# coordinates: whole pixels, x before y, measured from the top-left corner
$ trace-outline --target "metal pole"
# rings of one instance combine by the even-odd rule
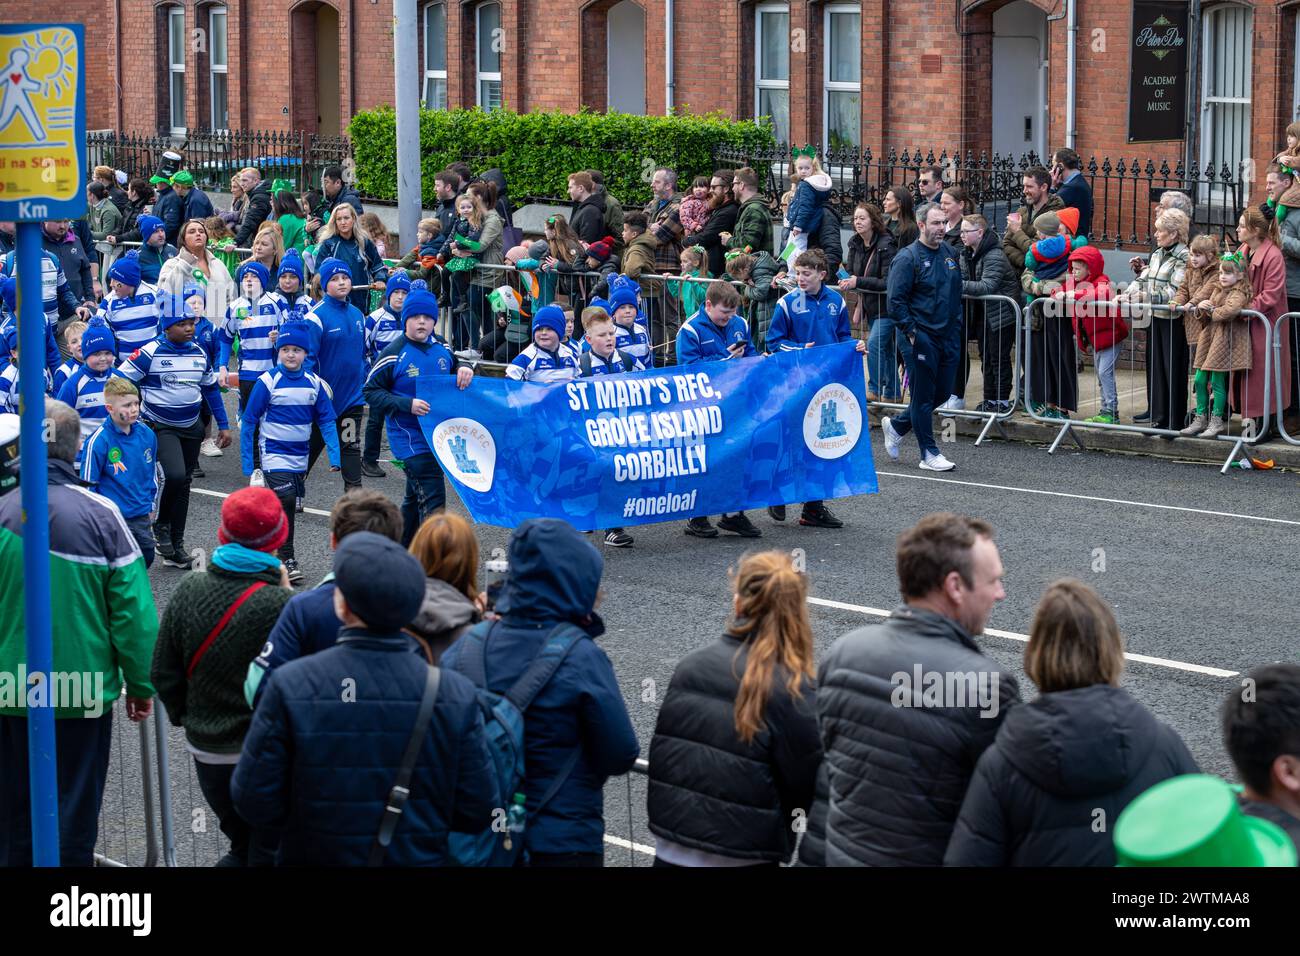
[[[422,187],[419,137],[420,121],[416,81],[421,73],[418,62],[418,20],[416,0],[394,0],[394,47],[399,239],[403,249],[415,242],[422,202]]]
[[[46,319],[43,306],[41,224],[22,221],[16,225],[16,261],[18,282],[19,370],[21,389],[20,467],[25,478],[21,483],[26,651],[29,680],[39,677],[45,697],[40,706],[29,707],[27,720],[33,861],[34,866],[56,867],[60,864],[58,796],[52,668],[50,565],[44,377]]]
[[[675,11],[674,0],[665,0],[665,115],[672,115],[674,111],[675,89],[674,50],[674,33]]]
[[[1068,148],[1075,149],[1077,132],[1076,125],[1076,81],[1077,9],[1075,0],[1066,0],[1067,11],[1066,78],[1066,140],[1065,144]]]

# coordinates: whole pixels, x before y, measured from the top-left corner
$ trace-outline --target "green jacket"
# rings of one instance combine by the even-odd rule
[[[726,244],[726,248],[743,250],[747,248],[755,252],[772,252],[772,222],[770,213],[761,196],[756,196],[745,202],[740,208],[732,235]]]
[[[301,217],[292,215],[283,215],[274,220],[280,224],[283,232],[283,243],[286,250],[293,248],[302,252],[309,243],[305,228],[305,219]]]
[[[115,504],[89,490],[66,461],[48,462],[48,486],[54,679],[46,686],[53,694],[57,718],[99,717],[119,696],[123,682],[130,697],[149,698],[155,696],[149,672],[159,621],[141,552]],[[6,610],[0,617],[0,716],[26,716],[27,693],[15,680],[20,668],[26,672],[23,553],[21,492],[17,489],[0,498],[0,606]]]

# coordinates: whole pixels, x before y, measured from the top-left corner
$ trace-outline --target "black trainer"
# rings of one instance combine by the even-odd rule
[[[296,585],[302,582],[304,576],[295,558],[286,558],[283,562],[288,574],[288,578],[291,585]]]
[[[170,525],[155,523],[152,529],[155,541],[155,551],[157,556],[163,558],[176,554],[171,542]]]
[[[604,542],[607,546],[618,548],[629,548],[633,546],[634,542],[633,537],[620,528],[606,530]]]
[[[184,570],[192,570],[195,566],[195,560],[182,541],[174,547],[171,553],[163,555],[163,566],[178,568]]]
[[[373,461],[362,459],[361,466],[361,472],[363,476],[371,478],[385,478],[386,474],[380,467],[377,461]]]
[[[296,498],[295,503],[295,514],[301,514],[305,512],[304,498]]]
[[[785,504],[784,505],[770,506],[766,509],[769,515],[774,521],[780,522],[784,522],[787,516]]]
[[[191,474],[191,478],[206,478],[206,473],[200,465],[196,465]]]
[[[690,518],[684,533],[693,536],[703,538],[717,538],[719,533],[716,528],[712,526],[707,517]]]
[[[716,526],[721,530],[730,532],[746,538],[760,538],[762,533],[742,511],[733,515],[723,515]]]
[[[835,516],[823,505],[813,510],[805,508],[801,514],[799,521],[801,526],[829,528],[842,528],[844,523]]]

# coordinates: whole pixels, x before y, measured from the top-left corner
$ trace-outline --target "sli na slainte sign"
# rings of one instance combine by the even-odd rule
[[[1133,23],[1130,65],[1128,142],[1179,140],[1185,136],[1188,66],[1187,61],[1188,5],[1180,2],[1143,2],[1139,0],[1133,4]]]

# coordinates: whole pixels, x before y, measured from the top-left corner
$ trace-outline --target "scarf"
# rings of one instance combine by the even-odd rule
[[[232,543],[220,546],[213,551],[211,558],[212,563],[224,570],[234,573],[256,573],[268,570],[279,569],[280,561],[275,555],[257,551],[237,543]]]

